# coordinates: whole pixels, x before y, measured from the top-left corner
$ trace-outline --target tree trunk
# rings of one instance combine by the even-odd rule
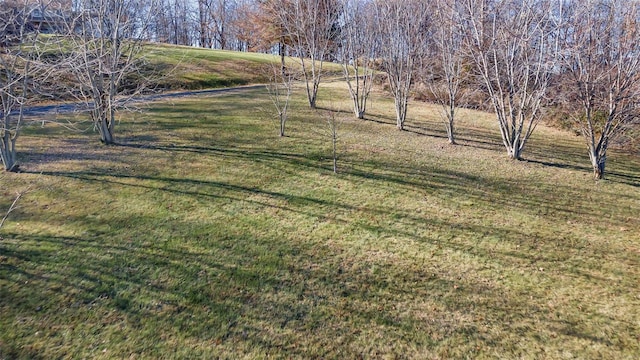
[[[17,170],[17,164],[15,146],[15,140],[13,140],[9,131],[5,131],[5,133],[2,139],[2,143],[0,145],[0,154],[2,162],[4,166],[5,171],[11,172]]]
[[[107,129],[102,132],[101,133],[101,142],[106,145],[112,145],[115,143],[113,133],[112,135],[112,131],[107,128]]]
[[[508,154],[510,159],[515,160],[522,160],[521,155],[521,149],[515,148],[513,148],[508,150]]]
[[[455,128],[454,124],[455,120],[455,96],[450,94],[449,99],[450,97],[449,106],[449,113],[447,117],[447,124],[446,124],[448,140],[451,145],[455,145],[456,143],[454,133]]]
[[[518,161],[522,160],[522,156],[521,158],[523,148],[520,145],[519,141],[515,141],[507,150],[509,158],[513,160],[518,160]]]
[[[283,76],[283,80],[285,78],[286,74],[285,51],[285,47],[284,40],[281,36],[281,39],[279,43],[278,49],[280,57],[281,65],[281,75]]]
[[[332,132],[332,145],[333,165],[333,173],[337,175],[337,132],[336,125],[334,122]]]
[[[407,110],[407,106],[406,99],[402,98],[403,99],[396,99],[395,104],[396,102],[396,109],[397,123],[396,125],[398,130],[404,130],[404,125],[406,118]]]
[[[507,135],[507,140],[503,134],[503,144],[504,144],[510,159],[519,161],[522,160],[522,153],[524,148],[524,144],[522,139],[520,135],[514,131],[513,133]]]
[[[280,137],[284,137],[285,135],[285,129],[286,115],[282,113],[280,113],[280,122],[279,135]]]
[[[452,121],[448,121],[446,125],[447,135],[449,144],[453,145],[457,145],[456,144],[454,133],[454,125]]]
[[[605,164],[606,163],[602,162],[595,165],[594,166],[594,177],[597,181],[598,180],[604,179],[605,168]]]
[[[591,159],[593,169],[594,179],[596,180],[600,180],[604,179],[606,159],[606,156],[594,150],[590,150],[589,154]]]
[[[453,132],[448,129],[448,135],[447,133],[448,139],[448,141],[450,145],[457,145]]]
[[[220,38],[219,36],[220,42],[220,46],[221,50],[227,50],[227,40],[225,31],[224,26],[222,26],[220,32]]]
[[[364,119],[366,111],[366,96],[366,89],[359,89],[362,86],[356,80],[356,84],[352,86],[349,77],[348,72],[345,77],[349,88],[349,92],[353,103],[353,108],[354,114],[357,119]],[[361,90],[365,93],[363,94],[360,93]]]
[[[102,116],[99,120],[98,127],[101,142],[106,145],[114,145],[115,141],[113,134],[113,128],[109,122],[108,118],[106,116]]]

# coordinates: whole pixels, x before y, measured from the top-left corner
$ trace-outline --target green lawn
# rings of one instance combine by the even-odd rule
[[[103,147],[94,133],[75,133],[49,125],[28,130],[19,143],[24,174],[3,173],[0,209],[7,209],[18,192],[28,189],[0,233],[0,358],[117,358],[140,359],[174,358],[419,359],[481,358],[565,359],[635,359],[640,353],[640,158],[617,153],[609,154],[608,180],[594,182],[581,138],[540,126],[525,152],[523,162],[508,161],[492,115],[464,110],[459,127],[459,146],[450,147],[434,106],[411,104],[408,131],[395,130],[392,101],[376,93],[368,122],[351,119],[344,86],[336,82],[321,88],[320,107],[341,110],[339,174],[331,173],[330,142],[325,130],[325,115],[307,110],[302,88],[297,92],[286,138],[277,138],[277,124],[269,120],[270,102],[264,90],[252,90],[152,104],[148,112],[123,114],[116,135],[121,146]]]

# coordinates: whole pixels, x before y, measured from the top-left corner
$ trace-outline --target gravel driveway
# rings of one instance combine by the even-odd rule
[[[164,93],[160,94],[144,95],[135,98],[133,102],[143,103],[166,99],[175,99],[194,96],[224,93],[262,88],[265,85],[249,85],[243,86],[203,90],[185,91]],[[29,107],[24,110],[24,115],[30,117],[41,117],[47,115],[67,113],[88,111],[88,108],[86,104],[78,102],[79,103],[67,103]]]

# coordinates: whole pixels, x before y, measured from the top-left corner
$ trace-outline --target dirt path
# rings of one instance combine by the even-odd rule
[[[202,90],[184,91],[139,96],[132,100],[135,103],[143,103],[167,99],[177,99],[187,97],[203,95],[218,94],[262,88],[264,85],[257,84],[259,85],[250,85],[234,87]],[[30,117],[40,117],[48,115],[87,111],[88,107],[83,103],[77,102],[79,103],[67,103],[29,107],[24,110],[24,115]]]

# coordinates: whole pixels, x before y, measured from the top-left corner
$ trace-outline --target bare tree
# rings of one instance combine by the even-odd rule
[[[18,168],[16,144],[24,123],[25,106],[34,96],[37,91],[43,91],[43,84],[46,80],[48,73],[44,68],[40,59],[43,45],[36,47],[40,28],[47,20],[47,3],[19,0],[0,2],[0,157],[5,171],[16,171]]]
[[[195,24],[195,13],[192,2],[177,0],[173,0],[173,2],[169,3],[170,9],[168,13],[170,16],[169,29],[170,33],[168,42],[178,45],[184,45],[191,46],[195,44],[197,30]]]
[[[326,122],[327,122],[329,134],[331,139],[332,151],[332,165],[333,173],[337,175],[338,169],[337,165],[338,157],[338,151],[337,147],[339,138],[339,121],[337,120],[336,113],[331,110],[327,115]]]
[[[340,12],[339,0],[282,0],[277,12],[278,22],[284,28],[286,37],[293,48],[300,62],[306,87],[309,104],[312,109],[316,109],[317,96],[322,75],[324,62],[334,48],[339,29],[337,22]]]
[[[0,6],[0,103],[1,107],[0,112],[0,157],[6,171],[13,171],[17,168],[16,149],[15,145],[20,132],[23,119],[23,111],[27,93],[27,81],[31,59],[23,53],[21,43],[26,37],[26,25],[28,18],[28,9],[4,3]]]
[[[152,39],[159,42],[177,45],[186,45],[190,46],[196,44],[199,39],[200,31],[196,17],[196,10],[193,3],[189,1],[173,0],[145,0],[141,5],[148,1],[152,1],[154,8],[154,15],[149,25],[153,34]],[[89,0],[80,0],[82,1],[89,2]]]
[[[264,25],[264,16],[260,9],[260,4],[253,3],[253,0],[238,0],[236,7],[234,16],[232,21],[235,32],[235,36],[239,47],[244,51],[265,51],[264,39],[269,37],[269,45],[274,38],[265,36],[265,31],[261,31],[260,27]]]
[[[436,102],[442,106],[442,113],[447,133],[449,144],[455,144],[455,131],[456,109],[461,99],[463,79],[466,74],[465,67],[464,36],[462,0],[438,0],[433,5],[433,38],[432,45],[434,63],[428,61],[426,68],[428,76],[427,82]]]
[[[572,116],[585,138],[595,178],[600,179],[604,178],[608,147],[612,140],[624,132],[630,124],[640,119],[640,35],[640,2],[601,0],[588,0],[586,1],[567,1],[564,15],[567,21],[562,33],[563,46],[562,57],[562,71],[565,94],[565,106],[569,108]]]
[[[338,161],[340,157],[340,146],[341,141],[345,135],[344,127],[345,123],[343,118],[339,117],[339,112],[335,110],[327,110],[320,113],[324,119],[324,124],[318,128],[316,130],[319,136],[330,141],[330,146],[332,165],[332,170],[334,174],[338,174]]]
[[[556,18],[552,15],[557,13],[552,0],[466,0],[467,19],[469,30],[469,52],[495,111],[504,145],[511,159],[521,159],[521,155],[527,141],[533,132],[539,120],[541,105],[550,83],[550,77],[556,66],[557,54],[557,45],[553,35],[557,29]]]
[[[269,82],[266,86],[271,100],[278,115],[279,129],[279,137],[285,137],[285,129],[293,86],[294,81],[296,77],[295,73],[288,68],[279,66],[274,61],[268,68],[268,72]]]
[[[199,33],[199,46],[206,48],[213,48],[213,43],[212,24],[211,26],[212,21],[211,17],[210,6],[211,0],[197,0],[198,7]]]
[[[343,0],[342,7],[343,11],[342,18],[344,25],[341,32],[341,50],[343,71],[353,103],[354,115],[360,119],[364,119],[367,107],[367,103],[372,89],[376,72],[372,64],[379,54],[378,29],[371,16],[374,12],[371,3],[360,0]]]
[[[65,45],[60,50],[61,56],[68,59],[68,73],[73,80],[73,84],[69,90],[71,94],[84,103],[89,110],[91,119],[100,136],[100,140],[105,144],[115,144],[114,130],[116,125],[116,112],[127,104],[132,97],[145,88],[144,74],[140,72],[143,59],[141,52],[154,7],[152,3],[129,0],[76,0],[73,16],[66,19],[67,31],[65,38]],[[126,80],[134,75],[138,77],[135,82]]]
[[[376,19],[380,25],[381,55],[384,69],[387,73],[390,89],[394,98],[397,124],[398,129],[403,130],[407,114],[407,110],[410,93],[418,63],[422,58],[425,47],[425,42],[428,37],[428,26],[427,17],[428,3],[418,0],[382,0],[377,2]]]
[[[229,0],[211,0],[212,6],[210,7],[211,17],[213,20],[213,27],[218,48],[225,50],[229,48],[230,38],[230,27],[232,18],[231,16],[234,10],[233,5],[233,1]]]
[[[237,29],[238,33],[238,40],[246,42],[249,51],[261,51],[272,52],[275,45],[277,48],[277,52],[280,56],[282,71],[285,67],[285,58],[292,43],[291,37],[288,33],[284,22],[290,21],[290,17],[293,9],[293,3],[289,0],[257,0],[256,4],[245,3],[237,8],[238,18],[244,18],[245,21],[234,20],[234,25]]]
[[[235,50],[239,51],[246,50],[247,47],[243,38],[245,31],[256,25],[251,22],[251,17],[247,15],[256,11],[266,2],[259,3],[247,0],[197,0],[197,7],[198,29],[199,38],[198,45],[205,48],[215,48],[225,50]]]

